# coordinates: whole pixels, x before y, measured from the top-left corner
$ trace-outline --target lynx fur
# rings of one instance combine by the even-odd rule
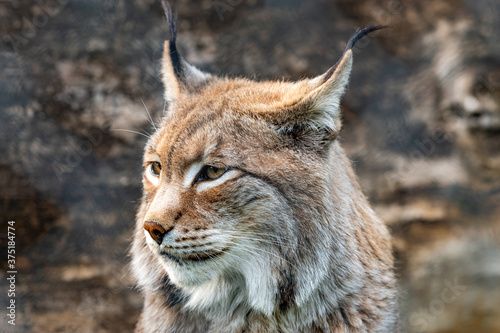
[[[156,132],[147,143],[144,156],[144,193],[138,214],[132,250],[132,269],[145,298],[144,307],[135,332],[256,332],[394,332],[396,317],[396,294],[391,239],[387,228],[375,214],[361,191],[352,168],[337,139],[341,126],[340,100],[348,82],[353,56],[352,48],[357,40],[378,27],[362,29],[352,38],[338,63],[321,76],[296,82],[269,81],[257,82],[248,79],[219,77],[205,73],[188,64],[177,52],[175,22],[169,8],[165,7],[170,29],[170,39],[165,42],[162,72],[168,109]]]

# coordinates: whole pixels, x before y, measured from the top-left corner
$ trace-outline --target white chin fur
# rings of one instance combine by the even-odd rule
[[[167,273],[171,281],[176,285],[182,288],[191,288],[199,286],[208,281],[217,279],[219,273],[219,269],[211,259],[201,262],[195,262],[191,264],[180,265],[162,256],[159,258],[160,262]]]
[[[272,258],[266,253],[259,251],[252,253],[246,250],[249,244],[240,247],[236,245],[232,247],[229,253],[225,253],[222,257],[189,264],[180,265],[160,255],[158,257],[160,263],[167,273],[172,283],[184,290],[190,297],[186,307],[194,309],[212,309],[217,308],[227,312],[233,307],[244,304],[250,308],[269,315],[273,312],[275,301],[275,291],[277,287],[277,281],[271,272],[270,262]]]

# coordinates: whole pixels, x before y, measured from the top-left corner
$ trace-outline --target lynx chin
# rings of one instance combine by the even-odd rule
[[[396,287],[390,234],[382,221],[377,217],[360,189],[351,165],[337,139],[341,126],[340,100],[348,81],[353,59],[352,49],[357,40],[380,27],[364,28],[352,37],[338,63],[320,76],[295,82],[271,81],[256,82],[248,79],[219,77],[201,71],[186,62],[177,51],[175,18],[166,4],[165,9],[171,36],[165,43],[162,65],[162,76],[168,108],[155,132],[148,141],[144,151],[143,198],[138,212],[132,251],[132,269],[145,298],[143,310],[135,332],[228,332],[280,333],[315,332],[394,332],[396,323]]]

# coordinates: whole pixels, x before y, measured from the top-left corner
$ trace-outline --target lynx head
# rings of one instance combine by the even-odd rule
[[[351,179],[352,175],[336,138],[341,126],[340,100],[348,81],[352,63],[352,48],[358,39],[379,27],[371,27],[360,31],[352,38],[338,63],[321,76],[296,82],[257,82],[246,79],[218,77],[198,70],[183,59],[177,50],[174,21],[167,9],[171,33],[165,44],[162,72],[168,109],[158,129],[146,145],[144,157],[144,195],[137,222],[134,265],[138,280],[145,289],[159,291],[167,285],[174,289],[189,308],[206,308],[222,303],[237,306],[242,304],[270,315],[276,308],[306,303],[317,286],[327,278],[334,261],[337,272],[334,282],[337,292],[324,297],[340,297],[339,292],[349,293],[346,283],[356,284],[356,279],[349,280],[351,271],[361,265],[355,260],[345,260],[348,251],[354,251],[345,239],[352,236],[354,228],[348,221],[356,186]]]

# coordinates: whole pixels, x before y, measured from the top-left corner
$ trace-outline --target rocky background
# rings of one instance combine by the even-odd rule
[[[188,61],[207,71],[265,79],[276,78],[293,79],[320,74],[337,61],[349,37],[359,27],[375,23],[391,26],[358,43],[350,87],[343,101],[344,125],[341,140],[356,168],[362,187],[393,233],[401,293],[401,321],[404,332],[500,332],[500,33],[500,2],[492,0],[184,0],[171,2],[179,14],[179,46]],[[162,88],[158,73],[162,47],[167,31],[158,0],[8,0],[0,2],[0,222],[0,295],[1,332],[132,332],[142,304],[141,297],[130,278],[128,253],[136,208],[141,195],[141,158],[145,137],[124,131],[151,132],[146,106],[157,121],[163,111]],[[16,221],[16,327],[7,324],[7,221]]]

